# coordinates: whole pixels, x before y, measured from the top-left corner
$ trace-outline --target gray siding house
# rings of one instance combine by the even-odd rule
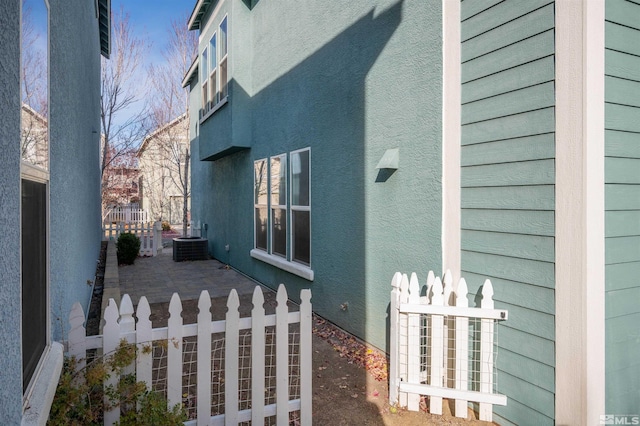
[[[73,302],[88,303],[94,278],[100,246],[100,190],[99,163],[100,107],[100,54],[109,56],[109,1],[11,0],[0,3],[0,166],[0,304],[0,339],[3,343],[0,352],[0,425],[34,424],[46,420],[62,363],[62,346],[55,341],[64,339],[68,330],[67,318]],[[21,52],[21,31],[29,16],[34,20],[30,22],[40,33],[41,58],[44,68],[42,98],[47,106],[42,121],[46,127],[48,159],[36,164],[20,153],[25,124],[20,118],[25,96],[21,78],[21,61],[28,56],[24,44]]]
[[[200,34],[199,55],[182,83],[191,89],[192,201],[192,218],[207,224],[210,254],[272,288],[283,282],[294,295],[301,288],[312,288],[315,312],[382,349],[387,349],[390,280],[395,271],[450,271],[468,281],[472,306],[485,278],[493,280],[497,308],[509,309],[509,320],[499,327],[498,392],[508,395],[508,406],[494,408],[500,424],[597,424],[604,414],[639,414],[640,396],[640,89],[640,4],[634,0],[585,1],[509,0],[427,2],[408,0],[379,0],[370,2],[233,0],[197,1],[188,26]]]

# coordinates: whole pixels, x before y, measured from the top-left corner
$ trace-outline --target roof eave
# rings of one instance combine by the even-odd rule
[[[194,76],[197,76],[197,72],[199,67],[199,58],[200,57],[196,56],[193,61],[181,83],[182,87],[182,88],[186,88],[190,83]]]
[[[200,29],[201,20],[205,13],[208,7],[214,0],[198,0],[190,17],[188,23],[188,29],[193,30]]]
[[[111,50],[111,24],[110,20],[111,16],[111,0],[98,0],[98,21],[100,41],[100,48],[102,56],[109,59]]]

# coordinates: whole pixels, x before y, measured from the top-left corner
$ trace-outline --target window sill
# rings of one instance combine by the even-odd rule
[[[215,105],[200,118],[199,123],[201,124],[205,121],[212,115],[221,108],[228,103],[228,95],[227,95]]]
[[[288,261],[281,257],[269,254],[259,249],[253,249],[250,253],[251,257],[281,269],[310,281],[314,281],[314,271],[308,267],[297,263]]]
[[[25,408],[22,419],[22,425],[29,425],[44,424],[48,418],[51,407],[62,369],[63,363],[63,347],[59,342],[54,342],[46,350],[41,361],[42,363],[30,390],[30,393],[24,402]]]

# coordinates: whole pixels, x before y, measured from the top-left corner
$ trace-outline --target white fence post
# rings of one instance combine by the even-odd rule
[[[442,387],[443,346],[443,337],[444,319],[442,315],[432,315],[431,320],[431,347],[430,351],[431,355],[431,371],[429,384],[432,386]],[[442,282],[439,277],[437,277],[432,288],[433,293],[431,303],[434,306],[443,306],[444,302]],[[442,397],[432,395],[430,398],[430,413],[435,414],[442,414]]]
[[[480,391],[483,393],[492,393],[493,389],[493,359],[494,319],[481,319],[481,331],[480,354],[481,358],[480,365]],[[494,309],[493,290],[491,282],[487,279],[484,283],[482,290],[482,295],[481,308],[486,309]],[[480,402],[479,405],[479,420],[492,422],[492,405]]]
[[[287,405],[289,398],[288,374],[283,374],[283,372],[288,371],[288,360],[289,356],[288,339],[288,330],[289,326],[288,322],[287,293],[283,284],[280,284],[276,296],[277,303],[276,312],[276,402],[286,402],[277,404],[276,423],[279,426],[286,426],[289,422],[289,414]]]
[[[407,347],[408,356],[407,363],[407,377],[409,382],[420,383],[420,352],[421,348],[420,343],[421,334],[420,325],[420,314],[411,313],[406,316],[408,316],[408,327],[407,332],[408,336]],[[408,303],[413,304],[419,304],[420,300],[420,290],[417,275],[412,272],[409,284],[409,292]],[[419,394],[412,393],[408,395],[407,402],[407,408],[411,411],[417,411],[419,408],[420,398]]]
[[[70,325],[70,329],[68,338],[69,340],[69,355],[76,358],[76,372],[82,370],[86,365],[86,330],[84,326],[85,317],[84,314],[83,309],[79,302],[75,302],[70,313],[70,317],[69,321]]]
[[[228,310],[226,314],[225,363],[224,381],[225,397],[225,426],[238,425],[238,408],[239,404],[238,391],[238,370],[239,364],[238,360],[239,346],[239,299],[236,290],[232,289],[228,298],[227,305]]]
[[[169,310],[170,316],[168,320],[167,379],[167,400],[168,408],[171,409],[177,404],[182,404],[182,365],[183,331],[183,321],[181,316],[182,306],[180,299],[177,293],[173,293],[169,306]]]
[[[301,300],[300,311],[300,374],[301,392],[300,396],[301,402],[301,426],[312,426],[312,340],[312,321],[311,290],[305,288],[300,295]]]
[[[211,344],[212,339],[211,334],[212,330],[211,323],[212,317],[211,310],[211,299],[208,291],[205,290],[201,292],[198,304],[199,314],[198,312],[197,349],[197,359],[198,365],[197,372],[198,376],[197,383],[197,425],[208,425],[211,413]]]
[[[393,277],[391,284],[392,287],[390,305],[390,351],[389,380],[389,403],[392,407],[398,404],[398,393],[400,374],[398,367],[400,363],[399,354],[399,336],[400,332],[399,328],[400,320],[399,308],[400,300],[400,287],[402,276],[401,272],[396,272]]]
[[[257,285],[254,290],[252,302],[253,306],[251,317],[252,317],[252,338],[251,343],[252,369],[251,378],[258,383],[265,383],[265,321],[264,296],[262,291]],[[251,396],[252,406],[252,424],[259,424],[264,423],[264,388],[259,386],[252,386],[252,392]]]
[[[118,308],[115,300],[110,298],[104,314],[105,324],[103,331],[103,350],[104,356],[111,356],[118,346],[120,339],[120,326],[118,322],[119,317]],[[110,406],[109,398],[106,391],[104,398],[105,406],[111,408],[105,410],[104,417],[104,424],[109,426],[119,421],[120,415],[120,408],[118,405]],[[120,378],[112,373],[105,382],[105,387],[111,387],[115,388]]]
[[[136,375],[137,381],[145,382],[147,390],[151,390],[152,378],[152,365],[153,361],[152,350],[153,346],[152,339],[152,323],[149,317],[151,313],[149,304],[146,297],[142,296],[139,301],[136,314],[138,319],[136,327],[136,341],[138,348],[136,363]]]
[[[135,332],[135,321],[133,317],[134,311],[133,305],[129,295],[128,294],[124,294],[121,300],[120,307],[120,317],[119,321],[120,327],[120,333],[124,335],[126,333]],[[132,374],[134,371],[134,367],[133,362],[131,365],[126,367],[123,372],[125,374]]]
[[[159,221],[155,221],[153,229],[154,229],[153,244],[154,244],[153,249],[153,256],[157,256],[161,251],[163,247],[162,244],[162,223]]]
[[[399,343],[400,341],[399,350],[399,373],[400,381],[408,382],[408,367],[407,363],[408,359],[408,318],[406,314],[401,314],[399,320],[400,318],[399,332],[400,330]],[[403,273],[400,285],[400,304],[408,303],[408,297],[409,281],[407,275]],[[408,393],[400,391],[399,394],[399,405],[402,407],[406,407],[408,402]]]
[[[468,340],[469,318],[465,317],[457,317],[455,320],[456,333],[455,331],[455,344],[456,364],[455,368],[456,376],[456,384],[455,388],[459,390],[468,390]],[[456,296],[456,301],[455,305],[458,307],[468,307],[468,301],[467,297],[468,289],[465,279],[461,278],[457,287]],[[464,399],[456,399],[455,404],[455,417],[466,418],[468,410],[468,401]]]

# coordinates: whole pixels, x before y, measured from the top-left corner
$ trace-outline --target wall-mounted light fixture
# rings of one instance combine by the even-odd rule
[[[389,169],[394,170],[398,169],[399,161],[399,147],[394,149],[387,149],[376,167],[378,169]]]
[[[387,149],[375,168],[378,169],[378,174],[376,178],[376,182],[386,182],[395,172],[398,168],[399,164],[399,148],[392,149]]]

